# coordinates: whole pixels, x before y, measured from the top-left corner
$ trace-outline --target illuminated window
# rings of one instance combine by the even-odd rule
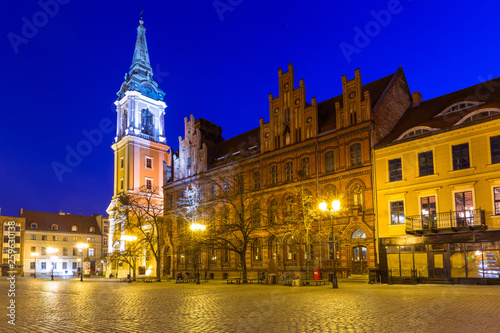
[[[402,201],[398,201],[390,202],[391,222],[391,224],[403,224],[405,223],[404,210],[404,201],[400,200]]]
[[[66,256],[68,255],[68,249],[67,248],[63,248],[63,254],[61,255]]]
[[[436,117],[463,110],[483,104],[483,103],[480,102],[469,101],[465,102],[461,102],[454,104],[447,108],[436,116]]]
[[[56,231],[58,230],[58,225],[56,224],[52,224],[51,226],[51,230]]]
[[[90,257],[94,256],[94,248],[89,248],[88,253],[88,254]]]
[[[89,232],[94,233],[95,232],[95,228],[94,227],[90,227],[89,230]]]
[[[426,151],[428,152],[423,152],[418,154],[419,170],[419,175],[420,177],[434,174],[433,163],[433,152],[431,151]]]
[[[469,144],[468,143],[452,146],[453,169],[454,170],[458,170],[465,169],[470,167],[469,150]]]
[[[262,260],[262,245],[260,239],[256,239],[253,244],[253,258],[255,262],[261,262]]]
[[[332,151],[328,151],[330,152],[325,153],[325,172],[333,172],[334,170],[334,152]]]
[[[389,160],[389,181],[391,182],[398,181],[402,180],[402,169],[401,158],[399,158],[395,159]]]
[[[433,128],[426,126],[418,126],[410,129],[406,131],[398,137],[395,141],[401,140],[421,135],[427,133],[439,130],[438,128]]]
[[[36,240],[36,235],[34,234],[31,235],[31,240]]]
[[[350,150],[351,166],[354,166],[361,165],[361,144],[359,143],[358,143],[351,145]]]
[[[352,234],[351,238],[354,239],[362,239],[366,238],[366,236],[365,232],[364,232],[360,229],[356,229]]]
[[[78,227],[75,225],[74,224],[71,228],[71,231],[76,232],[78,231]]]
[[[494,199],[495,215],[500,215],[500,187],[495,187],[493,190],[494,195]]]
[[[426,197],[421,197],[420,200],[422,226],[425,230],[429,227],[429,223],[430,221],[434,221],[436,216],[436,200],[435,196],[430,196]]]
[[[301,159],[301,168],[304,177],[309,177],[310,175],[310,162],[309,157],[306,157]]]

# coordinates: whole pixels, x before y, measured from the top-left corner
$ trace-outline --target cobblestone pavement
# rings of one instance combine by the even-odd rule
[[[292,287],[260,285],[228,285],[221,281],[211,281],[200,285],[169,282],[153,283],[123,283],[97,279],[81,282],[77,279],[52,281],[48,279],[18,278],[16,282],[16,327],[7,324],[8,282],[4,277],[0,281],[0,308],[4,309],[3,321],[0,325],[0,332],[224,332],[491,332],[500,332],[500,286],[430,285],[371,285],[363,283],[339,282],[339,289],[335,290],[328,286]]]

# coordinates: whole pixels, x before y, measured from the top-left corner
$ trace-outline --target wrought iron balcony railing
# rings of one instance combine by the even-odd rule
[[[443,212],[433,214],[406,216],[406,233],[411,234],[429,232],[437,232],[441,230],[452,230],[456,231],[466,229],[487,228],[485,220],[485,212],[481,208],[472,210]]]

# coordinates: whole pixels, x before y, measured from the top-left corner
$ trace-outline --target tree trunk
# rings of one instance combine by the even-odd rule
[[[132,260],[133,264],[132,269],[133,267],[133,281],[136,281],[136,271],[137,259],[135,258],[133,259]]]
[[[243,283],[247,283],[247,274],[246,257],[246,248],[240,255],[240,260],[242,268],[242,277]]]

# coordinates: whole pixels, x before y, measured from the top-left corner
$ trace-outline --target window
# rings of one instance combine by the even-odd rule
[[[354,239],[362,239],[366,238],[366,236],[365,231],[364,233],[361,229],[357,229],[352,233],[351,238]]]
[[[273,184],[273,185],[278,183],[278,171],[277,166],[272,166],[271,169],[271,184]]]
[[[433,163],[433,152],[431,151],[426,151],[428,152],[423,152],[418,154],[419,171],[419,175],[420,177],[434,174]]]
[[[42,270],[46,270],[46,262],[41,262],[41,268]]]
[[[33,229],[37,229],[37,223],[33,222],[30,224],[30,228]]]
[[[148,190],[152,190],[153,186],[153,179],[149,178],[146,178],[145,181],[146,189]]]
[[[256,239],[254,242],[253,247],[253,258],[255,262],[261,262],[262,260],[262,247],[260,239]]]
[[[331,151],[326,153],[325,154],[325,172],[333,172],[334,170],[334,155],[333,151]]]
[[[500,187],[496,187],[493,189],[494,193],[494,203],[495,215],[500,215]]]
[[[238,193],[244,193],[244,176],[240,174],[237,177]]]
[[[33,270],[35,269],[35,262],[30,262],[30,269]]]
[[[89,248],[88,253],[89,257],[93,257],[94,255],[94,248]]]
[[[120,190],[123,191],[124,187],[124,182],[123,178],[120,178]]]
[[[46,255],[46,248],[45,247],[41,247],[41,255]]]
[[[224,251],[223,249],[223,262],[225,263],[229,263],[230,261],[230,255],[229,250],[225,249]]]
[[[31,240],[36,240],[36,235],[35,234],[31,234]]]
[[[436,117],[454,112],[467,109],[472,107],[477,106],[484,103],[473,101],[470,101],[466,102],[460,102],[453,105],[447,108],[443,111],[437,115],[434,117]]]
[[[55,270],[57,269],[57,263],[56,262],[52,262],[52,269]]]
[[[78,237],[72,237],[73,241],[73,242],[77,242],[78,241]]]
[[[261,213],[260,209],[260,205],[259,203],[255,203],[252,207],[251,214],[251,223],[253,227],[257,227],[260,226]]]
[[[293,181],[293,162],[289,162],[285,164],[286,181]]]
[[[89,230],[89,232],[94,233],[95,232],[95,228],[94,227],[90,227]]]
[[[500,163],[500,136],[496,136],[494,137],[490,137],[491,160],[492,165],[493,164]]]
[[[59,240],[58,239],[57,236],[53,235],[55,236],[52,236],[52,240],[55,241]]]
[[[405,223],[404,210],[404,201],[393,201],[395,202],[390,202],[391,224],[395,225],[396,224],[403,224]]]
[[[148,169],[152,169],[152,159],[151,157],[147,157],[146,155],[145,166]]]
[[[310,175],[310,162],[309,157],[306,157],[301,159],[301,168],[304,177],[309,177]]]
[[[356,184],[353,188],[352,193],[352,202],[354,207],[357,207],[361,208],[363,203],[363,190],[360,184]]]
[[[210,263],[212,264],[216,264],[217,260],[217,254],[216,250],[212,249],[211,248],[210,255]]]
[[[469,145],[470,144],[466,143],[458,145],[452,146],[453,171],[454,170],[458,170],[465,169],[470,167],[469,152]]]
[[[107,249],[103,249],[103,257],[104,257],[108,256],[108,252]]]
[[[51,230],[56,231],[58,230],[58,225],[56,224],[52,224],[51,226]]]
[[[435,196],[431,196],[427,197],[421,197],[420,200],[421,209],[422,221],[422,227],[424,228],[428,228],[429,226],[429,222],[434,220],[436,215],[436,200]]]
[[[76,232],[78,231],[78,227],[75,225],[74,224],[71,228],[71,231]]]
[[[389,160],[389,181],[391,182],[398,181],[402,180],[402,171],[401,158],[399,158],[395,159]]]
[[[500,114],[500,112],[498,109],[494,110],[487,110],[481,109],[483,110],[478,110],[471,113],[464,117],[458,122],[454,126],[459,125],[463,123],[466,123],[478,120],[492,116],[494,116]]]
[[[67,248],[63,248],[63,254],[61,255],[66,256],[68,255],[68,249]]]
[[[211,200],[215,200],[216,196],[216,186],[215,184],[211,184],[210,187],[210,198]]]
[[[255,190],[259,190],[260,188],[260,173],[261,172],[257,171],[253,173],[254,189]]]
[[[459,192],[455,193],[455,205],[457,220],[457,227],[463,227],[473,225],[473,196],[472,191],[468,191],[464,192]]]
[[[78,254],[78,249],[77,248],[73,248],[73,256],[77,256]]]
[[[68,237],[67,236],[63,236],[63,241],[68,241]]]
[[[42,240],[46,241],[47,239],[47,235],[42,235]]]
[[[108,239],[109,238],[105,237],[103,239],[103,245],[107,246],[108,244]]]
[[[120,160],[120,168],[123,169],[124,167],[124,157],[121,157]]]
[[[361,144],[359,143],[358,143],[351,145],[350,150],[351,166],[354,166],[361,165]]]
[[[72,269],[77,269],[78,267],[78,263],[77,262],[73,262],[72,265]]]
[[[229,194],[229,190],[228,181],[226,180],[224,180],[223,186],[225,194],[227,195]]]
[[[15,243],[20,243],[20,236],[15,236]]]
[[[36,248],[37,247],[33,246],[31,247],[31,251],[29,252],[34,253],[36,252]]]
[[[417,126],[406,131],[395,140],[393,141],[397,141],[412,137],[439,130],[439,128],[433,128],[426,126]]]

